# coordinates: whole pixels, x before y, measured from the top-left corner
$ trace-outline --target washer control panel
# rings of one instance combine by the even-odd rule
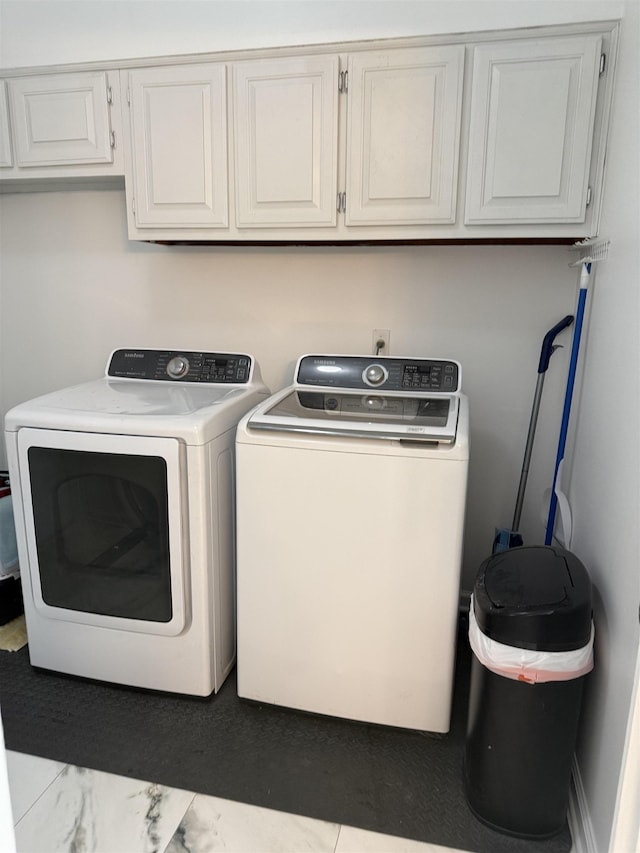
[[[250,378],[252,361],[251,356],[244,354],[218,353],[196,351],[178,351],[135,349],[119,349],[112,353],[107,369],[107,376],[143,380],[177,381],[190,383],[247,384]]]
[[[457,361],[437,359],[412,359],[370,356],[306,355],[299,359],[296,374],[296,383],[307,386],[363,389],[374,388],[402,392],[441,392],[450,394],[460,391],[461,379],[461,367]]]

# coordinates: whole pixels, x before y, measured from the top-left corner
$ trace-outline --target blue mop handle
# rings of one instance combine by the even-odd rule
[[[572,399],[576,375],[579,350],[587,293],[587,283],[591,268],[591,263],[583,264],[577,308],[568,377],[556,460],[545,539],[545,545],[549,547],[552,543],[557,507],[557,502],[556,488],[559,469],[564,456],[569,424]]]

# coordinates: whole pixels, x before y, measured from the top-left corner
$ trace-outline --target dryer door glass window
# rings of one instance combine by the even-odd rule
[[[35,536],[43,601],[50,606],[109,616],[157,622],[170,622],[172,609],[166,461],[160,457],[31,446],[28,453]]]

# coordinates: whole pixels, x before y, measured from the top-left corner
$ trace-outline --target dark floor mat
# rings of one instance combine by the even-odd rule
[[[150,692],[59,675],[30,667],[27,647],[16,653],[0,652],[0,702],[7,748],[72,764],[329,821],[481,853],[568,853],[572,845],[568,826],[550,841],[519,840],[493,831],[474,818],[465,802],[461,771],[465,733],[470,661],[468,646],[464,637],[459,643],[452,727],[448,736],[438,736],[311,715],[237,699],[235,673],[229,677],[218,695],[205,699]]]

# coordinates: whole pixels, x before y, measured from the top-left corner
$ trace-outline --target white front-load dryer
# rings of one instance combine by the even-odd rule
[[[461,366],[452,360],[309,355],[298,360],[294,385],[270,397],[239,423],[236,440],[238,537],[238,694],[243,698],[356,720],[436,732],[449,731],[454,672],[468,460],[468,405],[461,389]]]
[[[118,349],[111,354],[104,377],[22,403],[6,414],[5,427],[30,659],[34,666],[89,678],[166,691],[205,696],[217,691],[235,662],[235,433],[238,419],[268,395],[255,360],[250,355],[182,350]]]

